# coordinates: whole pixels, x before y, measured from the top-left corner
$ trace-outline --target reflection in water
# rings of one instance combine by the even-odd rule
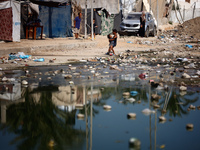
[[[49,146],[54,146],[54,149],[62,149],[65,147],[71,146],[77,142],[80,147],[83,142],[84,132],[86,135],[86,139],[88,142],[88,128],[90,128],[90,142],[87,145],[90,143],[90,150],[92,149],[92,116],[99,112],[95,111],[93,115],[93,101],[98,102],[101,97],[100,89],[93,89],[92,84],[90,88],[88,88],[85,86],[81,87],[68,85],[70,86],[62,86],[58,87],[56,86],[40,87],[34,86],[34,88],[23,88],[24,93],[23,98],[10,101],[1,101],[1,118],[2,122],[1,129],[3,130],[5,129],[10,132],[16,133],[18,136],[11,142],[18,145],[18,149],[26,149],[31,146],[30,150],[31,149],[48,149]],[[80,110],[80,111],[85,111],[86,131],[78,130],[72,128],[75,123],[76,110],[75,108],[76,104],[81,104],[85,105],[85,110]],[[88,125],[88,114],[90,114],[90,127]],[[90,105],[87,103],[90,102]]]
[[[149,134],[148,138],[149,142],[148,148],[156,150],[157,146],[157,136],[160,130],[157,130],[157,126],[159,126],[157,117],[159,114],[172,117],[180,117],[183,115],[188,114],[187,109],[189,104],[197,102],[198,98],[198,94],[188,91],[186,95],[182,96],[176,88],[171,86],[168,91],[161,90],[161,91],[155,89],[145,80],[138,82],[138,78],[135,76],[126,76],[120,80],[118,79],[109,81],[111,84],[100,83],[96,84],[91,82],[86,85],[82,85],[42,86],[35,84],[31,86],[21,88],[20,84],[17,92],[13,86],[13,90],[9,89],[10,95],[0,95],[5,98],[1,102],[1,123],[0,130],[15,134],[17,136],[9,143],[16,145],[17,149],[23,150],[24,149],[73,149],[81,149],[92,150],[95,146],[95,139],[98,135],[93,135],[93,130],[97,130],[97,126],[92,124],[98,114],[99,117],[102,113],[101,109],[103,105],[107,104],[108,101],[117,103],[114,108],[110,113],[111,113],[117,109],[122,108],[121,113],[126,113],[126,109],[135,106],[133,110],[137,109],[138,106],[142,108],[140,104],[145,105],[151,109],[153,109],[153,103],[150,96],[155,93],[161,97],[157,103],[162,107],[155,110],[155,114],[150,114],[148,118],[148,124]],[[123,96],[122,92],[130,92],[132,91],[137,91],[137,95],[131,97],[137,100],[135,103],[130,103]],[[75,128],[75,124],[82,122],[76,119],[77,112],[81,113],[85,115],[84,124],[84,128]],[[81,109],[76,109],[77,104],[81,104],[84,107]],[[117,125],[110,123],[111,128]],[[140,114],[139,110],[136,115],[139,116]],[[134,123],[137,121],[138,117]]]
[[[75,120],[75,110],[70,113],[61,110],[56,106],[54,104],[52,99],[53,95],[51,90],[57,89],[57,87],[44,87],[46,88],[41,88],[31,91],[27,88],[24,96],[26,100],[22,103],[13,104],[7,107],[7,122],[1,126],[1,129],[6,129],[7,131],[16,133],[18,135],[12,142],[13,144],[17,144],[18,149],[48,149],[49,140],[50,142],[53,138],[55,144],[54,149],[62,149],[69,146],[69,145],[73,145],[74,141],[79,141],[81,147],[81,143],[83,143],[82,139],[84,135],[84,131],[73,129],[73,125]],[[38,89],[40,92],[39,94]]]
[[[16,82],[8,84],[0,84],[0,92],[1,108],[1,123],[6,123],[6,110],[8,106],[12,104],[17,103],[24,101],[24,99],[20,99],[21,97],[21,84]]]

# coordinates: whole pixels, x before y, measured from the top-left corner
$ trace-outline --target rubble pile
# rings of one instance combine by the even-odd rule
[[[198,39],[200,39],[200,25],[199,27],[200,21],[200,17],[198,17],[193,19],[192,19],[185,22],[181,25],[178,26],[178,34],[180,34],[184,36],[191,37]]]
[[[176,26],[174,30],[169,30],[162,32],[158,38],[161,39],[165,44],[168,40],[168,42],[172,42],[176,40],[180,41],[189,42],[187,43],[193,42],[197,43],[200,42],[200,25],[199,27],[200,21],[200,17],[198,17],[187,21],[180,25]]]

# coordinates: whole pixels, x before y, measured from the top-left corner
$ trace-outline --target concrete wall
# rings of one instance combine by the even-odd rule
[[[200,8],[200,0],[190,0],[190,3],[186,2],[184,1],[186,0],[178,0],[178,1],[180,8],[182,8],[183,10],[184,6],[186,10],[187,9],[194,8],[194,4],[196,3],[196,8]]]
[[[151,7],[151,9],[152,13],[157,23],[157,0],[141,0],[139,1],[138,2],[136,6],[136,11],[142,11],[140,10],[147,11],[149,12]],[[166,1],[164,0],[158,0],[158,21],[159,19],[158,24],[161,25],[165,24],[167,23],[166,19],[163,19],[163,15],[165,11],[165,7]],[[143,4],[144,8],[142,10],[142,6]]]
[[[158,25],[162,25],[167,23],[165,22],[163,22],[163,15],[165,11],[165,7],[166,1],[164,0],[158,0]],[[156,20],[157,20],[157,0],[148,0],[148,1],[151,6],[151,9]],[[150,3],[151,1],[151,4]]]
[[[181,10],[181,13],[184,20],[185,21],[192,19],[193,19],[193,9],[187,9],[186,11],[185,9],[185,14],[183,10]],[[182,24],[182,22],[180,14],[177,12],[177,14],[178,18],[177,20],[177,18],[175,12],[176,11],[172,11],[171,14],[171,16],[169,20],[173,22],[174,23],[180,23],[178,21],[178,19],[181,21]],[[195,9],[194,18],[199,17],[200,17],[200,9]],[[185,15],[186,16],[183,15],[184,13]]]
[[[172,11],[171,13],[171,17],[168,19],[174,23],[179,23],[179,21],[178,21],[179,19],[181,24],[182,23],[185,21],[198,17],[200,17],[200,0],[190,0],[190,3],[186,2],[184,1],[186,0],[178,0],[178,2],[181,14],[177,11],[177,17],[175,11]],[[177,4],[175,1],[175,5],[177,6]],[[195,5],[195,10],[194,8]],[[194,12],[194,16],[193,14]],[[178,20],[177,18],[178,16]],[[182,19],[183,17],[183,21]]]

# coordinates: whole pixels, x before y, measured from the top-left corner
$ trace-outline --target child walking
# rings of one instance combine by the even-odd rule
[[[108,36],[107,36],[109,40],[109,48],[107,53],[105,54],[110,55],[111,50],[112,51],[114,56],[115,54],[114,48],[117,44],[117,30],[115,29],[113,29],[113,36],[114,34],[113,38],[110,33]]]

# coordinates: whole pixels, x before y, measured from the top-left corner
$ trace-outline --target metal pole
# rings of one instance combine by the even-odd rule
[[[154,144],[154,149],[156,150],[156,135],[157,123],[157,109],[155,112],[155,128],[154,137],[155,135],[154,141],[155,139]]]
[[[92,150],[92,135],[93,121],[93,81],[91,84],[91,95],[90,108],[90,150]]]
[[[93,0],[91,0],[91,32],[92,36],[91,34],[92,40],[93,42],[94,38],[94,36],[93,33],[94,35],[93,31],[94,33],[93,28]]]
[[[86,130],[86,150],[88,150],[89,145],[88,147],[89,144],[87,143],[89,143],[88,138],[88,113],[87,115],[88,111],[87,112],[88,109],[87,104],[86,93],[85,86],[82,88],[84,89],[83,92],[83,97],[85,101],[84,105],[85,103],[85,116]]]
[[[192,18],[194,18],[195,11],[196,3],[195,1],[193,10],[193,14]]]
[[[151,111],[151,84],[150,79],[151,81],[150,76],[151,78],[150,73],[150,69],[149,71],[149,108]],[[149,134],[150,138],[150,150],[152,150],[152,146],[151,133],[151,113],[149,116],[149,124],[150,136]]]
[[[151,0],[150,1],[150,7],[149,12],[151,12]]]
[[[85,0],[85,40],[87,37],[87,0]]]
[[[184,4],[183,15],[183,23],[185,20],[185,6]]]
[[[159,16],[158,13],[159,15],[158,4],[158,0],[157,1],[157,29],[158,31],[159,23]],[[157,33],[158,33],[158,32],[157,31]]]

